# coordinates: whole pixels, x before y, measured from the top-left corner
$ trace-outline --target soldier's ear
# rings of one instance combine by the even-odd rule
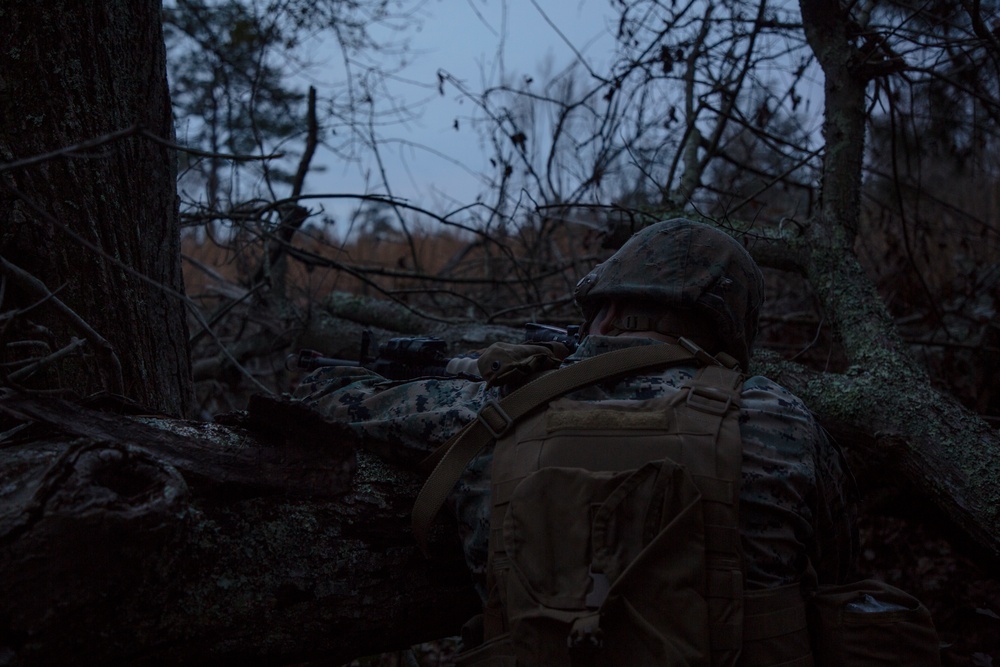
[[[617,319],[620,312],[620,307],[618,302],[613,301],[603,305],[594,318],[589,329],[590,334],[608,335],[614,328],[614,323]]]

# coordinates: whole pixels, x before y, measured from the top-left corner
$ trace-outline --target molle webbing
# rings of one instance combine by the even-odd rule
[[[777,588],[763,589],[746,592],[744,598],[744,634],[740,666],[745,667],[779,666],[784,667],[813,667],[813,662],[805,599],[800,582]]]
[[[435,451],[424,464],[434,466],[414,504],[411,524],[415,538],[426,555],[430,527],[449,494],[470,462],[482,448],[508,431],[517,420],[562,395],[600,381],[629,374],[643,369],[682,363],[695,363],[698,359],[695,352],[705,355],[702,350],[681,337],[676,344],[655,345],[631,347],[599,355],[543,375],[497,402],[491,401],[482,408],[474,421]]]
[[[649,401],[637,410],[614,410],[591,404],[574,405],[569,399],[552,404],[547,412],[529,419],[511,435],[498,441],[494,455],[489,577],[488,586],[496,595],[484,613],[485,640],[497,639],[509,631],[504,612],[507,602],[504,594],[510,574],[503,529],[509,498],[519,484],[539,467],[569,465],[595,470],[627,470],[639,467],[650,460],[669,459],[685,467],[701,494],[701,505],[704,518],[706,578],[704,596],[708,603],[709,641],[713,665],[734,665],[743,643],[743,574],[738,522],[738,500],[742,454],[738,423],[741,375],[716,365],[700,369],[676,396]]]
[[[679,462],[689,470],[702,494],[706,531],[706,568],[708,572],[706,590],[709,606],[712,665],[734,665],[742,647],[744,574],[742,551],[739,533],[739,491],[741,484],[742,442],[739,430],[739,409],[743,376],[732,371],[715,366],[706,366],[684,387],[687,391],[685,403],[676,410],[680,440]],[[716,431],[715,442],[686,442],[687,433],[697,432],[697,422],[708,422]]]

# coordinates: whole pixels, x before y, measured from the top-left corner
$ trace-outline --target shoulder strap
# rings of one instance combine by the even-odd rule
[[[601,354],[540,376],[499,401],[491,400],[480,409],[476,419],[443,445],[431,458],[437,462],[418,495],[412,513],[412,531],[422,550],[427,554],[427,542],[433,521],[451,491],[472,459],[489,442],[502,436],[523,416],[564,394],[600,381],[651,367],[693,362],[721,365],[717,360],[687,339],[681,338],[674,344],[634,346]]]
[[[704,367],[684,385],[688,390],[685,402],[675,414],[683,443],[678,460],[692,476],[702,496],[702,510],[705,526],[706,597],[710,620],[709,633],[712,667],[737,665],[743,641],[744,617],[745,568],[739,526],[739,506],[743,452],[739,421],[743,376],[734,371],[718,367]],[[684,434],[709,433],[714,441],[685,440]]]

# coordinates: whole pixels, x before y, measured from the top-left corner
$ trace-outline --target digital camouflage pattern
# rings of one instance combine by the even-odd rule
[[[575,297],[589,321],[604,302],[617,299],[642,300],[676,309],[694,309],[706,315],[719,329],[719,339],[727,342],[727,349],[746,369],[758,326],[759,311],[764,297],[762,273],[745,248],[725,232],[708,225],[681,218],[656,223],[637,232],[610,258],[596,267],[577,284]]]
[[[844,581],[856,559],[857,541],[851,496],[853,484],[837,450],[828,440],[804,404],[787,390],[764,377],[753,376],[744,383],[740,419],[743,454],[740,524],[749,588],[773,587],[798,580],[808,556],[823,583]],[[373,450],[400,464],[416,464],[470,421],[487,400],[498,397],[497,390],[467,379],[430,378],[407,382],[389,382],[366,369],[337,367],[318,369],[301,383],[294,396],[355,430]],[[490,517],[490,468],[493,451],[485,450],[472,462],[448,500],[458,519],[468,565],[480,581],[485,576]],[[654,375],[639,375],[611,385],[594,386],[568,395],[577,400],[642,400],[674,394],[695,373],[695,367],[676,367]],[[660,344],[654,340],[632,337],[588,336],[566,363],[630,345]]]

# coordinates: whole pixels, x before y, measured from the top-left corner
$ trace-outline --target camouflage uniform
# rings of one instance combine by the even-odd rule
[[[743,386],[740,430],[743,442],[742,486],[740,496],[740,524],[749,588],[775,587],[799,579],[807,556],[824,582],[844,581],[854,562],[857,546],[850,499],[851,481],[837,449],[830,443],[804,404],[787,390],[762,376],[749,377]],[[376,450],[401,463],[416,463],[474,418],[480,406],[498,394],[483,383],[460,379],[431,378],[408,382],[389,382],[371,372],[355,368],[325,368],[304,379],[295,396],[350,427]],[[448,501],[458,519],[468,564],[479,580],[485,575],[489,527],[491,450],[486,449],[470,465]],[[612,385],[597,385],[569,395],[576,400],[643,399],[672,395],[696,370],[692,367],[676,367],[654,375],[635,376]],[[588,336],[566,363],[626,346],[660,344],[655,340],[633,337]]]

